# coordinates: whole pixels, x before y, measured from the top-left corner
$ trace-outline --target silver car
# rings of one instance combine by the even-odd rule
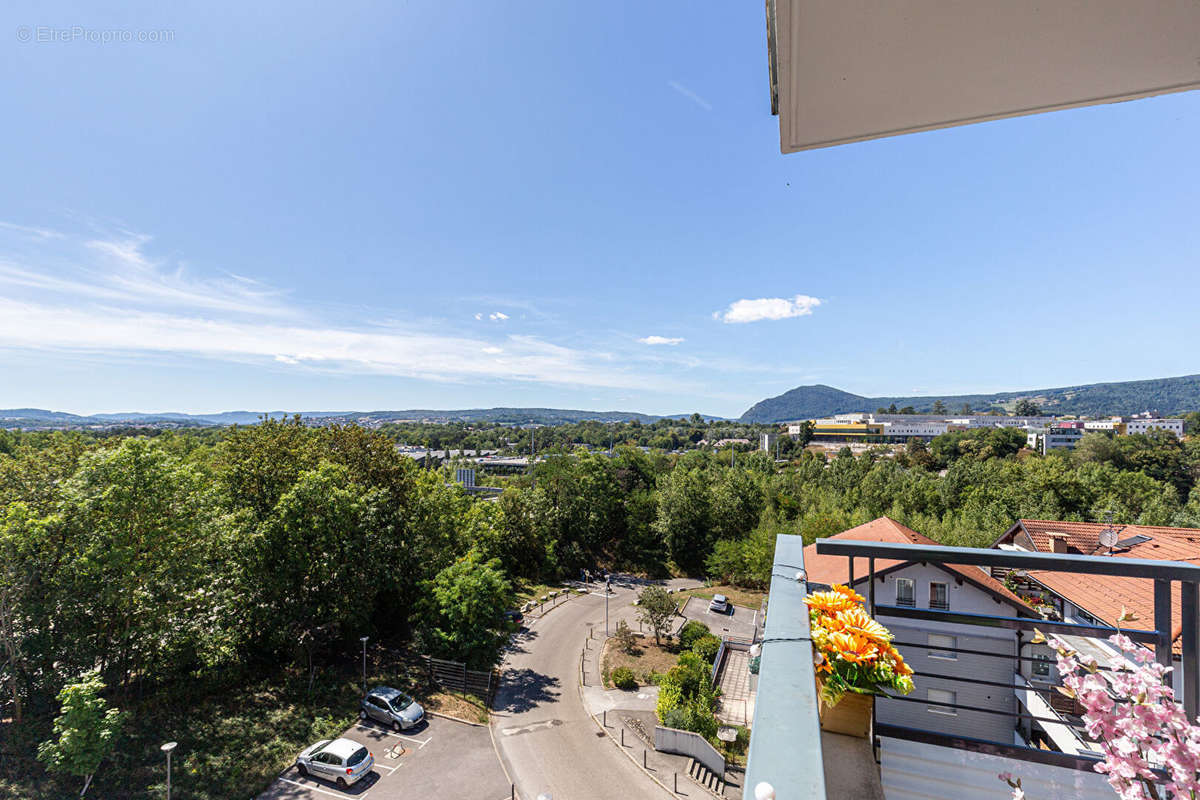
[[[361,704],[360,717],[365,720],[372,719],[398,731],[408,729],[417,725],[424,719],[425,713],[422,707],[409,696],[399,690],[388,687],[376,687],[369,692]]]
[[[319,777],[334,783],[340,788],[344,789],[356,783],[372,770],[374,763],[373,755],[363,745],[348,739],[341,738],[334,740],[323,740],[313,745],[301,753],[295,761],[300,775]]]
[[[709,610],[716,613],[723,614],[732,614],[732,607],[725,595],[719,594],[715,594],[710,603]]]

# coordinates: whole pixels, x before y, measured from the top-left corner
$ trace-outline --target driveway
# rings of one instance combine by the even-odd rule
[[[294,766],[285,771],[268,790],[259,796],[259,800],[327,800],[331,798],[370,798],[374,800],[397,800],[418,797],[447,797],[477,800],[503,800],[510,797],[510,785],[499,764],[487,729],[432,716],[422,725],[399,734],[386,730],[371,722],[357,724],[341,735],[367,746],[376,759],[375,768],[365,779],[344,791],[331,784],[309,777],[301,777]]]
[[[721,614],[709,610],[709,599],[690,597],[680,612],[689,620],[697,620],[707,625],[712,633],[718,636],[738,638],[749,641],[753,639],[757,625],[762,622],[762,614],[752,609],[740,606],[732,606],[733,614]]]
[[[600,592],[577,597],[537,621],[515,638],[506,658],[504,675],[493,704],[492,730],[497,749],[521,797],[530,800],[542,793],[571,800],[637,800],[642,797],[660,800],[668,795],[609,741],[587,712],[581,700],[579,680],[580,658],[590,622],[603,629],[605,602]],[[610,613],[633,602],[634,590],[619,588],[609,597]]]

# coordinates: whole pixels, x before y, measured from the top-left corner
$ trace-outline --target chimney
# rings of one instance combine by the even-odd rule
[[[1047,534],[1050,546],[1051,553],[1067,553],[1067,533],[1052,532]]]

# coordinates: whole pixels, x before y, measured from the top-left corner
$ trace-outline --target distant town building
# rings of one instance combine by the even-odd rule
[[[769,432],[765,433],[762,433],[760,439],[760,449],[765,452],[769,453],[773,451],[778,440],[778,434],[774,432]]]

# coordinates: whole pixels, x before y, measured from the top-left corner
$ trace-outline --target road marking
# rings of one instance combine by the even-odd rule
[[[422,740],[388,731],[372,726],[357,724],[354,727],[402,739],[419,744],[418,749],[421,749],[432,740],[432,737]]]
[[[502,735],[509,736],[531,732],[544,728],[552,728],[562,725],[562,721],[557,719],[553,719],[542,722],[532,723],[528,725],[505,728],[501,730]]]
[[[404,762],[402,762],[395,766],[390,766],[381,764],[377,761],[374,766],[384,769],[389,769],[389,774],[394,773],[395,770],[403,766]]]
[[[344,797],[347,796],[343,793],[326,790],[319,787],[285,778],[281,777],[278,780],[309,790],[336,797]],[[369,790],[357,797],[364,798],[369,794]]]

